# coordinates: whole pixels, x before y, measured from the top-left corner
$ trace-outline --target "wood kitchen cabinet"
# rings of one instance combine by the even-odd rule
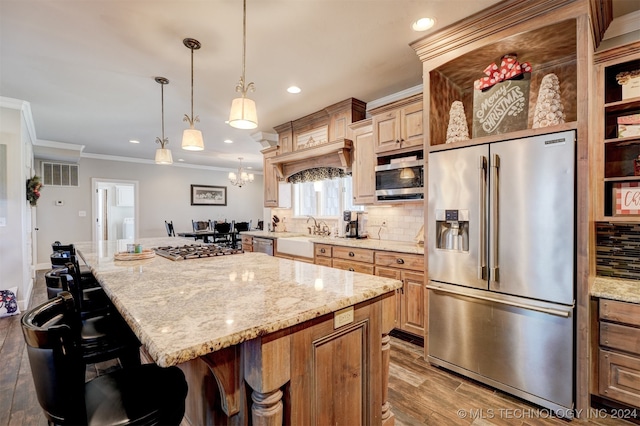
[[[241,235],[241,238],[242,250],[246,252],[253,252],[253,237],[249,235]]]
[[[376,162],[375,147],[373,142],[372,119],[367,119],[353,124],[350,126],[352,130],[352,139],[354,143],[354,148],[352,169],[353,204],[357,205],[372,204],[376,201],[375,190],[376,190],[375,171]]]
[[[365,249],[340,246],[334,246],[332,249],[333,256],[332,265],[335,268],[347,270],[374,275],[374,251],[369,249]]]
[[[263,181],[264,197],[264,207],[278,207],[278,203],[279,181],[276,169],[272,163],[272,159],[276,156],[278,147],[271,147],[262,151],[263,157],[264,183]]]
[[[425,337],[427,296],[424,280],[425,276],[424,255],[394,252],[315,243],[314,248],[314,263],[318,265],[330,266],[336,268],[385,277],[399,280],[403,282],[403,287],[396,291],[396,314],[393,327],[420,337]]]
[[[399,101],[371,110],[373,130],[373,138],[375,145],[375,152],[379,154],[410,148],[414,150],[422,149],[424,144],[423,117],[423,94],[417,94]]]
[[[424,256],[392,252],[375,252],[375,275],[402,280],[404,286],[396,292],[396,313],[395,328],[421,337],[425,336],[426,312],[426,295],[424,279]]]
[[[634,172],[634,161],[640,158],[640,135],[632,136],[618,135],[618,118],[640,113],[640,96],[622,99],[622,87],[618,82],[616,76],[621,73],[640,70],[640,42],[630,44],[600,52],[595,55],[597,89],[596,94],[596,107],[601,113],[601,118],[596,124],[596,141],[598,148],[595,157],[595,170],[597,178],[596,203],[595,217],[601,221],[616,222],[614,221],[635,222],[640,221],[640,215],[616,215],[616,199],[614,191],[618,190],[623,185],[635,186],[640,184],[640,175]],[[640,211],[640,203],[634,203],[635,209]],[[624,210],[634,210],[625,207]]]
[[[598,392],[600,396],[640,409],[640,305],[632,303],[604,299],[600,299],[598,304],[599,314],[598,381]]]

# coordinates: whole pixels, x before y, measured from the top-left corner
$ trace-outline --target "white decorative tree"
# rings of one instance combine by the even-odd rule
[[[446,143],[456,142],[460,141],[469,140],[469,133],[463,105],[461,101],[454,101],[451,106],[450,111],[448,129],[447,127]]]
[[[565,122],[565,117],[564,110],[561,99],[559,80],[555,74],[551,73],[544,76],[541,82],[533,119],[533,128],[541,128],[560,124]]]

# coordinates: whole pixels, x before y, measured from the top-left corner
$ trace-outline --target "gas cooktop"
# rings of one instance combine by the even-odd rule
[[[243,250],[213,244],[209,245],[197,245],[172,246],[167,246],[154,248],[155,253],[166,258],[173,260],[193,259],[243,253]]]

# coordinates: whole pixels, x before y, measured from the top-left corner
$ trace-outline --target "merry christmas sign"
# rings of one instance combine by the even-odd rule
[[[527,128],[529,97],[530,76],[531,66],[526,62],[521,64],[517,61],[515,55],[507,55],[502,58],[500,66],[493,63],[486,68],[484,72],[487,76],[480,79],[475,82],[473,109],[473,128],[472,132],[474,138],[482,136],[506,133]]]

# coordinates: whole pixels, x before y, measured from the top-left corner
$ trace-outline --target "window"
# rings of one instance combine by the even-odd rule
[[[330,179],[320,181],[299,183],[293,184],[294,202],[293,208],[295,216],[336,217],[341,216],[344,210],[351,210],[364,211],[363,206],[353,206],[352,181],[352,176],[345,176],[347,177]]]

